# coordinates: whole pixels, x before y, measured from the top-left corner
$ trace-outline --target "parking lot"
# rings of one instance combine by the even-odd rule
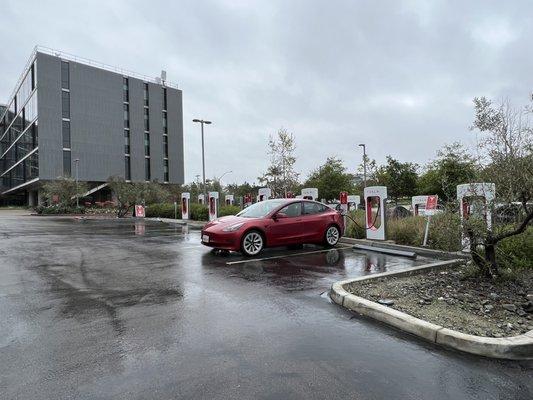
[[[461,354],[426,343],[375,322],[357,316],[331,303],[326,292],[334,280],[403,268],[413,265],[413,260],[355,251],[343,245],[329,251],[310,246],[298,250],[276,249],[264,251],[258,260],[248,260],[236,254],[218,256],[200,244],[199,232],[159,222],[124,220],[83,220],[0,215],[0,399],[86,399],[103,398],[132,399],[210,398],[319,399],[325,398],[378,399],[529,399],[533,396],[532,364],[496,361]]]

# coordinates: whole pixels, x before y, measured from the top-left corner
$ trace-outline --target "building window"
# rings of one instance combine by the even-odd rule
[[[150,172],[151,174],[150,167],[150,158],[145,158],[145,180],[148,181],[151,179]]]
[[[62,117],[68,119],[70,119],[70,93],[66,91],[62,91]]]
[[[131,157],[127,156],[125,158],[125,180],[131,180],[131,173],[130,158]]]
[[[145,133],[144,136],[144,140],[145,156],[150,156],[150,138],[149,133]]]
[[[70,122],[68,121],[62,121],[62,132],[63,148],[70,148],[71,146],[71,139],[70,126]]]
[[[61,65],[61,88],[64,89],[69,89],[69,63],[62,60]]]
[[[125,129],[124,132],[124,139],[125,149],[124,147],[125,154],[130,154],[130,131],[127,129]]]
[[[163,120],[163,133],[166,134],[168,133],[167,124],[167,112],[165,111],[164,110],[162,114]]]
[[[169,164],[168,160],[164,160],[164,182],[168,182],[169,180]]]
[[[163,88],[163,110],[167,110],[167,89],[165,88]]]
[[[67,150],[64,150],[63,153],[63,175],[66,176],[70,176],[71,174],[71,152]]]
[[[145,131],[149,131],[150,130],[149,117],[149,111],[146,107],[144,110],[144,129]]]
[[[129,82],[128,78],[123,77],[123,101],[125,102],[129,102]]]
[[[124,118],[124,126],[125,128],[129,128],[129,106],[128,104],[124,104],[123,106],[124,114],[123,112]]]
[[[164,135],[163,138],[163,150],[164,158],[168,158],[168,136]]]
[[[143,96],[144,102],[144,106],[148,107],[149,103],[149,95],[148,84],[146,83],[144,83]]]
[[[34,123],[31,128],[32,132],[31,134],[32,140],[32,148],[34,148],[38,146],[38,128],[37,123]]]

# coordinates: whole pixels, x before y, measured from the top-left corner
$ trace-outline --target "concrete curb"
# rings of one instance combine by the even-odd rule
[[[343,237],[338,241],[343,243],[363,245],[373,247],[377,247],[402,251],[414,252],[418,255],[442,259],[458,259],[456,258],[466,259],[470,256],[461,252],[450,252],[420,247],[403,245],[399,245],[394,243],[364,239],[358,239]]]
[[[345,289],[348,285],[358,282],[389,276],[403,276],[421,273],[461,263],[461,259],[442,261],[408,269],[398,272],[388,272],[341,281],[333,284],[330,291],[330,297],[335,303],[360,314],[380,321],[415,335],[428,341],[469,353],[487,357],[517,360],[533,359],[533,330],[519,336],[500,338],[491,338],[466,334],[440,326],[388,307],[352,294]]]

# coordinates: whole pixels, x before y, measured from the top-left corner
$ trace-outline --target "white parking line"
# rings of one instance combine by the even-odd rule
[[[231,265],[251,262],[260,261],[264,261],[268,260],[288,257],[299,256],[303,255],[321,253],[328,252],[333,250],[337,250],[352,249],[352,246],[347,246],[345,247],[339,247],[314,251],[295,253],[268,257],[253,259],[245,259],[236,261],[232,261],[226,262],[226,265]]]

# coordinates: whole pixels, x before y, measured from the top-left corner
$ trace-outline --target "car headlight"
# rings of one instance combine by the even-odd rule
[[[244,222],[239,223],[235,224],[234,224],[222,229],[225,232],[233,232],[237,230],[244,225]]]

